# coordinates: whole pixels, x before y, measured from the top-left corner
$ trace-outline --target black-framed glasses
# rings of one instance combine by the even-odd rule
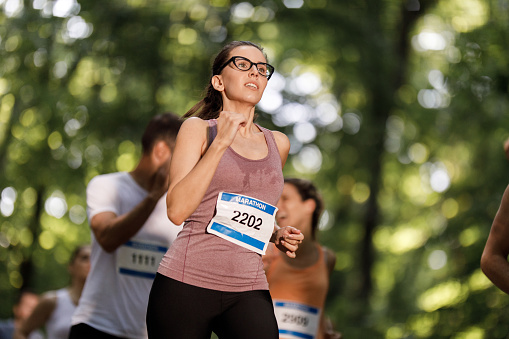
[[[260,63],[255,63],[244,57],[240,56],[233,56],[220,67],[218,71],[218,75],[231,61],[240,71],[249,71],[254,64],[260,75],[266,77],[268,81],[273,74],[275,70],[273,66],[267,63],[259,62]]]

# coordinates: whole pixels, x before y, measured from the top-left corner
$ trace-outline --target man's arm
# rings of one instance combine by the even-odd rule
[[[99,213],[93,217],[90,223],[91,228],[99,244],[106,252],[110,253],[114,251],[120,246],[126,242],[138,232],[152,212],[157,202],[147,197],[131,211],[125,214],[118,216],[112,212],[105,212]]]
[[[113,212],[102,212],[93,216],[90,222],[91,228],[99,244],[106,252],[111,253],[135,235],[144,224],[153,211],[159,200],[167,190],[168,184],[168,166],[164,165],[158,170],[151,190],[145,199],[143,200],[129,212],[122,215],[118,216]]]
[[[507,186],[502,198],[501,204],[493,222],[481,259],[481,268],[485,275],[499,288],[504,292],[509,294],[509,264],[507,260],[509,252],[509,186]]]

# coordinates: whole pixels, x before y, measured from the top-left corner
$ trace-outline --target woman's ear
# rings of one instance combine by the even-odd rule
[[[211,80],[211,83],[214,89],[220,92],[221,92],[224,90],[224,86],[221,75],[214,75]]]

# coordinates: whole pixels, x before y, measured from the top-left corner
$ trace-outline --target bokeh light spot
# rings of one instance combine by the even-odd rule
[[[447,254],[442,250],[433,250],[428,257],[428,265],[431,269],[436,270],[443,268],[446,265],[447,261]]]
[[[48,138],[48,146],[53,150],[55,150],[62,146],[62,137],[60,133],[56,131],[52,133],[51,133]]]
[[[432,312],[442,307],[451,306],[457,304],[461,302],[465,299],[468,294],[464,287],[459,282],[455,281],[448,281],[435,286],[426,291],[419,297],[418,302],[419,307],[425,311]]]
[[[179,44],[184,45],[191,45],[195,43],[197,39],[198,35],[196,31],[194,29],[188,28],[184,28],[179,31],[178,36],[178,40]]]
[[[320,149],[315,145],[312,144],[307,146],[303,147],[296,157],[292,157],[292,164],[296,170],[302,173],[316,173],[320,170],[322,162],[322,155]]]
[[[12,286],[17,289],[21,288],[21,287],[23,283],[23,279],[21,275],[18,271],[13,271],[9,273],[9,281]]]
[[[120,155],[117,159],[116,163],[116,167],[118,171],[131,171],[134,167],[136,163],[136,160],[134,155],[130,153],[125,153]]]
[[[425,162],[428,158],[429,153],[427,147],[424,145],[420,143],[414,143],[409,149],[409,150],[408,154],[410,159],[414,162],[418,164],[421,164]]]
[[[46,230],[39,235],[39,243],[42,248],[46,250],[50,250],[51,249],[55,246],[56,240],[52,233],[50,231]]]
[[[25,247],[29,247],[33,242],[33,235],[31,231],[27,228],[25,226],[19,233],[19,239],[21,244]]]
[[[460,244],[464,247],[467,247],[472,245],[476,243],[481,237],[481,232],[479,227],[474,226],[466,229],[460,232],[459,239]]]
[[[302,123],[298,123],[294,125],[293,131],[295,136],[300,142],[305,143],[309,143],[313,141],[316,137],[317,133],[316,129],[313,124],[312,124],[308,122],[304,122]]]
[[[449,198],[444,201],[442,205],[442,212],[445,217],[449,219],[453,218],[457,215],[459,210],[459,206],[456,200],[452,198]]]
[[[295,9],[300,8],[303,6],[304,2],[304,0],[283,0],[284,5],[288,8]]]
[[[80,205],[75,205],[70,208],[69,213],[69,217],[72,222],[79,225],[83,223],[86,220],[87,216],[85,208],[84,208]]]
[[[439,168],[437,169],[432,171],[430,178],[430,184],[432,189],[436,192],[440,193],[445,191],[449,188],[450,184],[450,179],[448,173],[443,169]]]
[[[354,184],[351,194],[354,201],[358,203],[363,203],[369,198],[370,194],[370,189],[368,185],[364,183],[360,182]]]
[[[45,205],[45,210],[47,214],[54,217],[58,219],[62,218],[66,213],[67,211],[67,204],[64,198],[62,197],[63,195],[61,192],[57,191],[51,197],[46,200]]]

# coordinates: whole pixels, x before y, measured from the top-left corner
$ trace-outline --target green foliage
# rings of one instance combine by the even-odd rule
[[[508,135],[509,47],[509,14],[507,1],[304,0],[266,1],[241,2],[225,0],[162,1],[130,0],[102,1],[84,0],[67,12],[51,11],[50,5],[38,10],[28,1],[18,12],[0,0],[0,188],[2,192],[0,226],[0,298],[10,302],[0,304],[0,315],[8,317],[15,292],[24,285],[40,292],[67,284],[65,265],[72,247],[90,240],[85,211],[85,186],[94,175],[133,168],[140,153],[139,137],[150,116],[167,110],[182,114],[198,100],[209,76],[211,58],[227,40],[250,40],[261,43],[278,74],[274,76],[259,107],[259,123],[289,134],[293,146],[284,174],[312,178],[322,190],[328,208],[319,240],[336,251],[337,259],[326,310],[345,338],[506,338],[509,299],[490,284],[479,269],[480,255],[507,181],[507,163],[501,145]]]

